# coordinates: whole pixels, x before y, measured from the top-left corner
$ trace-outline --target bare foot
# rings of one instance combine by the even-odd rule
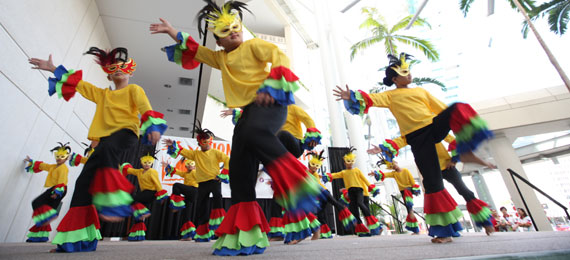
[[[418,235],[421,233],[417,232],[415,232],[410,235]],[[432,241],[433,243],[433,238]]]
[[[300,242],[302,241],[300,240],[293,240],[288,243],[286,244],[289,245],[294,245],[299,243]]]
[[[495,230],[493,226],[484,226],[485,232],[489,237],[493,232],[495,232]]]
[[[99,218],[104,221],[109,222],[119,222],[123,220],[123,217],[112,216],[108,216],[100,214],[99,213]]]
[[[182,238],[184,239],[180,239],[180,241],[190,241],[193,239],[191,238]]]
[[[475,163],[480,165],[485,166],[491,169],[495,169],[496,167],[495,165],[489,162],[487,162],[478,157],[472,152],[467,152],[460,155],[460,160],[466,163]]]
[[[320,238],[320,234],[321,234],[320,230],[319,230],[315,232],[312,237],[311,240],[318,240]]]
[[[285,239],[282,237],[273,237],[268,240],[270,241],[282,241]]]
[[[173,209],[172,212],[175,213],[179,211],[178,209]]]
[[[147,218],[150,217],[151,213],[146,213],[148,214],[145,214],[139,217],[140,220],[143,221]]]
[[[453,241],[451,237],[436,237],[431,240],[432,243],[438,243],[442,244],[445,243],[449,243]]]
[[[48,252],[51,253],[56,253],[57,251],[57,249],[52,249]]]

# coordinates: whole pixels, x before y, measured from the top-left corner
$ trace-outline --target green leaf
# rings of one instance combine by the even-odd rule
[[[395,35],[392,37],[398,41],[412,46],[413,47],[423,52],[426,57],[431,61],[438,61],[439,59],[439,54],[435,48],[429,41],[422,39],[416,38],[418,37],[399,35]]]
[[[413,18],[413,14],[404,18],[397,23],[390,29],[390,33],[394,33],[406,27],[410,22]],[[418,17],[414,22],[411,27],[426,26],[431,30],[431,26],[425,19]]]
[[[361,51],[371,46],[372,45],[384,40],[384,37],[374,36],[373,36],[360,41],[356,43],[350,47],[351,51],[350,57],[352,61],[358,51]]]
[[[563,35],[567,29],[567,25],[569,21],[570,5],[570,1],[566,1],[565,3],[560,3],[553,7],[548,13],[548,23],[550,26],[550,30],[556,34]]]
[[[440,81],[433,78],[424,77],[421,77],[417,78],[413,78],[412,83],[417,84],[415,85],[421,86],[425,84],[434,84],[440,86],[441,90],[445,92],[447,91],[447,89],[444,83],[440,82]]]
[[[474,0],[460,0],[460,10],[463,12],[464,16],[465,18],[468,12],[470,7]]]
[[[215,101],[216,102],[224,106],[224,107],[228,107],[227,106],[226,102],[225,102],[218,98],[210,94],[208,94],[208,98],[209,97]]]

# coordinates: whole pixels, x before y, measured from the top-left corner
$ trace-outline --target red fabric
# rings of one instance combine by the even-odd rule
[[[163,195],[167,193],[167,191],[163,189],[164,190],[161,190],[155,193],[155,197],[158,197]]]
[[[375,184],[370,184],[368,187],[368,192],[370,192],[376,187]]]
[[[352,214],[349,210],[348,208],[345,208],[339,212],[339,220],[341,221],[345,219],[350,217],[351,214],[352,216]]]
[[[406,197],[410,197],[412,198],[413,196],[410,190],[406,189],[403,190],[404,194],[404,200]],[[427,194],[426,195],[427,197]]]
[[[66,188],[66,185],[62,183],[60,184],[58,184],[54,186],[54,190],[56,188],[61,188],[62,187]]]
[[[172,194],[170,197],[171,200],[175,202],[179,202],[184,200],[184,197],[180,196],[181,195]]]
[[[393,140],[389,139],[385,139],[385,141],[391,145],[396,151],[396,154],[393,155],[396,156],[398,155],[398,152],[400,148]]]
[[[242,202],[232,205],[229,210],[224,219],[224,220],[215,232],[216,236],[220,237],[225,234],[235,234],[239,231],[247,231],[251,230],[254,226],[258,225],[262,232],[269,232],[270,228],[268,224],[265,216],[262,210],[259,205],[255,200],[250,202]]]
[[[42,161],[35,161],[33,167],[33,172],[36,173],[43,171],[40,168],[40,164],[44,162]]]
[[[62,97],[63,97],[65,101],[68,101],[75,95],[76,91],[76,87],[79,82],[82,78],[82,70],[78,70],[80,71],[76,71],[67,78],[66,82],[63,82],[61,92],[62,90]]]
[[[446,189],[441,190],[441,191],[433,193],[425,194],[424,201],[424,213],[428,214],[432,214],[449,212],[453,210],[457,207],[457,204],[447,191]]]
[[[288,68],[283,66],[279,66],[279,67],[272,68],[268,77],[276,80],[280,80],[283,76],[287,82],[293,82],[298,80],[299,78]]]
[[[287,199],[287,192],[296,190],[300,184],[306,181],[305,179],[307,176],[307,168],[300,162],[290,153],[286,153],[269,164],[266,168],[273,181],[273,188],[275,197],[282,197]]]
[[[210,219],[217,219],[223,217],[225,217],[226,213],[224,209],[223,208],[220,208],[216,209],[212,209],[210,215]]]
[[[329,226],[326,224],[322,224],[320,228],[320,232],[323,233],[327,233],[331,231]]]
[[[76,159],[73,161],[73,165],[75,166],[78,166],[80,164],[82,157],[81,155],[77,154],[74,159]]]
[[[369,109],[373,104],[373,102],[369,95],[365,92],[360,90],[358,90],[361,95],[363,98],[366,104],[365,105],[364,113],[367,114]]]
[[[130,164],[126,164],[126,165],[122,167],[122,172],[123,176],[127,176],[128,174],[128,169],[130,169],[134,167]]]
[[[488,207],[488,204],[481,200],[475,198],[466,203],[467,209],[467,211],[471,214],[476,214],[480,213],[483,208],[484,207]]]
[[[106,193],[115,192],[121,190],[130,193],[133,191],[134,187],[124,176],[120,174],[118,170],[110,167],[106,167],[97,169],[90,188],[89,191],[91,194],[100,193]]]
[[[200,63],[195,60],[194,59],[199,47],[199,45],[193,38],[189,36],[187,39],[186,44],[187,50],[182,53],[181,61],[182,65],[183,68],[188,69],[193,69],[197,67]]]
[[[145,222],[137,222],[139,223],[135,223],[131,228],[129,232],[132,233],[138,231],[146,231],[147,229],[145,224],[143,223]]]
[[[151,110],[147,110],[141,117],[141,121],[140,119],[141,125],[148,120],[148,117],[159,118],[163,119],[164,117],[164,115],[162,113]]]
[[[131,206],[134,211],[146,209],[146,208],[142,203],[136,202]]]
[[[406,222],[413,223],[417,222],[417,218],[414,218],[416,217],[412,215],[414,214],[408,214],[408,216],[406,218]]]
[[[365,219],[368,226],[376,224],[378,221],[378,219],[374,216],[370,215],[372,216],[366,216]]]
[[[229,170],[227,169],[222,169],[221,174],[228,175],[229,174]]]
[[[87,206],[77,207],[71,207],[68,212],[62,220],[57,228],[57,232],[65,232],[79,230],[87,227],[94,224],[96,229],[100,229],[100,222],[95,208],[92,204]]]
[[[196,234],[202,236],[206,234],[210,231],[209,226],[209,224],[207,223],[200,225],[196,228]],[[222,223],[223,225],[223,222]]]
[[[316,128],[308,128],[307,127],[306,132],[315,132],[322,133]]]
[[[355,226],[355,233],[369,233],[369,230],[364,224],[360,223]]]
[[[461,130],[464,125],[469,124],[471,119],[476,116],[477,116],[477,114],[469,104],[461,103],[457,103],[455,109],[452,113],[450,121],[450,127],[452,131],[456,133]]]
[[[184,225],[180,228],[180,232],[187,230],[191,228],[195,228],[195,226],[191,221],[187,221],[187,222],[183,224]]]
[[[269,226],[272,227],[284,227],[283,220],[282,218],[273,217],[270,219]]]
[[[44,204],[44,205],[41,206],[35,209],[34,208],[33,215],[34,216],[35,216],[43,214],[48,211],[53,209],[53,208],[49,206]]]
[[[302,221],[303,220],[308,218],[304,211],[299,211],[297,212],[286,212],[283,217],[283,223],[284,225],[292,223],[297,223]]]
[[[52,231],[51,226],[50,224],[47,224],[40,227],[35,226],[37,225],[32,226],[29,230],[31,232],[35,232],[48,231],[48,232]]]
[[[312,213],[308,213],[307,217],[310,222],[312,222],[316,219],[318,218]]]
[[[457,143],[456,140],[454,140],[450,143],[449,143],[448,147],[448,151],[451,151],[456,150]]]

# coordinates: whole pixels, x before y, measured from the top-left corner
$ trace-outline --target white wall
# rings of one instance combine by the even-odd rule
[[[26,61],[31,57],[47,58],[51,52],[55,64],[65,64],[66,68],[83,69],[83,78],[103,88],[110,85],[101,69],[93,61],[93,56],[81,55],[91,46],[106,48],[111,47],[94,0],[52,0],[48,1],[30,0],[2,0],[0,4],[0,99],[0,110],[3,114],[2,126],[0,130],[0,164],[4,168],[0,173],[0,242],[21,242],[25,240],[27,231],[32,225],[32,200],[46,189],[43,186],[47,174],[44,172],[32,175],[25,172],[23,159],[27,156],[50,163],[56,162],[49,150],[55,146],[57,141],[70,142],[73,151],[82,153],[83,149],[79,142],[86,142],[88,128],[96,106],[77,94],[69,103],[55,96],[49,97],[47,79],[51,73],[44,73],[30,69],[31,65]],[[70,168],[68,194],[63,200],[62,215],[51,225],[54,230],[68,209],[75,181],[80,171],[80,168]],[[56,234],[52,231],[51,238]]]

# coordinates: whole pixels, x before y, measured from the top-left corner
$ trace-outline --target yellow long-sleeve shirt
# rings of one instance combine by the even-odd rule
[[[224,169],[229,170],[229,157],[224,153],[216,149],[210,149],[206,151],[185,149],[181,148],[180,154],[186,158],[195,161],[196,165],[196,181],[199,183],[211,180],[215,178],[220,172],[219,168],[219,163],[224,163]]]
[[[178,171],[178,170],[173,174],[181,176],[183,179],[184,177],[184,185],[196,187],[196,188],[199,186],[197,181],[196,180],[196,170],[192,170],[191,172],[186,172]]]
[[[282,126],[281,130],[286,131],[292,134],[296,138],[300,140],[303,139],[303,130],[301,124],[302,122],[305,126],[305,128],[315,128],[315,124],[311,117],[301,108],[299,106],[292,104],[287,107],[287,116],[285,124]]]
[[[244,42],[237,48],[228,53],[224,50],[214,51],[200,45],[194,59],[197,61],[208,65],[221,71],[224,93],[228,108],[244,107],[255,99],[257,91],[265,79],[268,77],[269,71],[265,70],[269,62],[272,68],[283,66],[289,68],[289,59],[276,45],[257,38],[255,38]]]
[[[310,173],[315,177],[317,181],[323,189],[327,190],[326,186],[321,182],[321,179],[318,173],[319,172],[313,172],[309,171],[309,173]]]
[[[140,123],[139,114],[143,114],[152,108],[144,91],[141,87],[135,84],[130,84],[124,88],[119,90],[101,89],[85,81],[80,81],[75,89],[84,97],[97,104],[96,109],[88,134],[88,139],[96,141],[103,137],[108,136],[121,129],[129,129],[138,136]]]
[[[39,168],[43,171],[47,171],[48,173],[44,186],[45,187],[49,188],[62,183],[66,185],[67,187],[68,179],[68,171],[69,173],[68,167],[64,164],[59,165],[55,164],[40,163]]]
[[[368,187],[370,184],[369,182],[362,172],[357,168],[352,168],[354,169],[346,169],[340,172],[334,173],[331,174],[333,179],[337,179],[342,178],[344,182],[345,187],[348,189],[352,187],[363,188],[367,193]]]
[[[396,89],[380,93],[369,94],[369,95],[373,102],[373,106],[378,107],[384,107],[389,108],[399,124],[400,131],[403,136],[415,131],[432,123],[433,118],[447,107],[447,106],[424,89],[420,87],[414,88],[396,88]]]
[[[447,166],[450,161],[451,161],[451,157],[449,153],[443,144],[440,142],[435,145],[441,170],[445,170]],[[406,137],[401,136],[392,140],[401,148],[407,146],[407,142],[405,138]],[[451,135],[449,133],[444,139],[445,142],[450,143],[456,139]]]
[[[149,170],[139,169],[129,168],[126,173],[137,176],[139,184],[141,191],[148,190],[154,191],[158,191],[162,190],[162,186],[160,182],[158,177],[158,173],[155,169],[151,168]]]
[[[406,188],[411,188],[415,183],[414,179],[411,173],[408,169],[404,168],[403,168],[401,172],[397,172],[395,171],[384,173],[385,178],[393,178],[396,180],[398,187],[400,191],[404,190]]]

